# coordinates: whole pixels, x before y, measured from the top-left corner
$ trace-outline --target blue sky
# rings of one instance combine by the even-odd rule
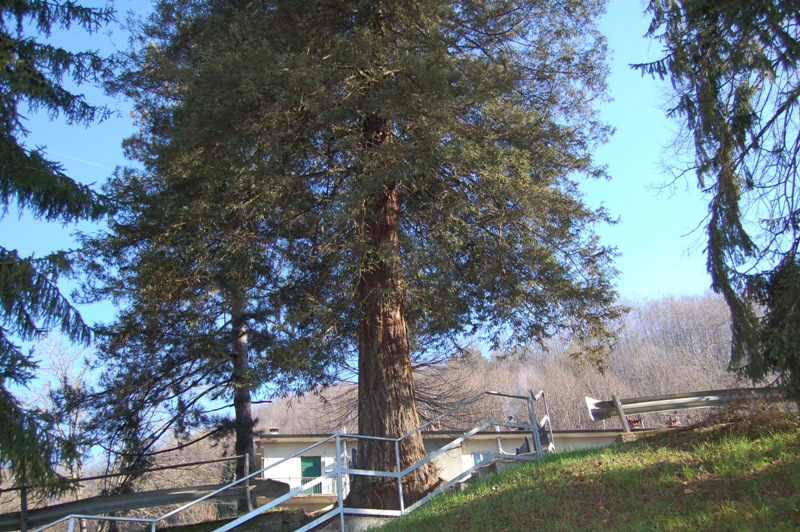
[[[664,149],[674,138],[674,125],[665,119],[662,107],[665,84],[643,77],[628,67],[629,63],[643,62],[658,57],[659,45],[643,37],[648,24],[638,1],[612,0],[600,25],[609,40],[612,58],[609,88],[613,101],[602,106],[603,118],[617,129],[610,142],[596,153],[598,162],[607,164],[612,180],[588,183],[583,187],[590,205],[604,205],[621,223],[599,229],[604,243],[617,247],[621,255],[616,263],[620,273],[617,286],[622,297],[633,300],[658,297],[702,294],[711,284],[704,263],[702,226],[706,210],[703,199],[692,181],[682,181],[668,191],[658,189],[670,180],[660,162],[670,154]],[[43,117],[31,116],[27,125],[33,134],[27,139],[28,146],[46,146],[49,157],[62,163],[68,174],[82,182],[101,184],[118,165],[125,164],[121,146],[122,139],[134,130],[124,102],[111,102],[117,112],[110,120],[87,128],[48,121]],[[74,228],[33,221],[24,215],[20,220],[13,205],[8,215],[0,221],[2,245],[18,249],[23,254],[41,255],[51,250],[71,248]],[[78,35],[74,30],[67,34],[77,48],[125,49],[127,43],[122,36],[95,35],[90,38]],[[86,312],[89,321],[110,319],[108,306]],[[117,0],[117,8],[123,12],[146,3],[133,0]],[[90,230],[90,225],[82,224],[81,229]],[[95,91],[90,98],[100,97]]]
[[[664,169],[663,160],[671,160],[672,155],[668,147],[675,139],[676,124],[665,118],[664,105],[668,83],[645,77],[630,68],[628,64],[645,62],[659,58],[660,45],[644,37],[650,21],[642,14],[641,1],[612,0],[600,26],[607,37],[612,56],[609,89],[613,101],[602,107],[603,118],[617,129],[610,142],[596,153],[598,161],[607,165],[612,181],[592,183],[584,187],[590,204],[596,205],[602,202],[613,215],[621,217],[620,223],[600,231],[606,244],[617,246],[622,255],[617,262],[620,273],[618,288],[621,295],[629,299],[701,294],[710,287],[710,278],[705,270],[703,225],[707,207],[692,175],[665,188],[673,178]]]

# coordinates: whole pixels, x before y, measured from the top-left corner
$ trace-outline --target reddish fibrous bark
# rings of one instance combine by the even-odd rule
[[[420,424],[414,396],[412,370],[405,310],[405,295],[402,278],[399,238],[399,194],[394,184],[384,187],[376,196],[365,203],[361,231],[369,249],[358,280],[357,294],[360,313],[359,336],[359,382],[358,391],[359,407],[358,428],[360,434],[395,439],[410,432]],[[347,505],[387,509],[400,507],[396,480],[376,477],[354,476]],[[358,468],[396,472],[398,461],[394,443],[359,439]],[[436,482],[435,470],[430,464],[403,479],[404,503],[408,504],[422,497]],[[389,120],[371,116],[365,120],[364,127],[366,150],[378,149],[391,141],[393,123]],[[425,456],[421,434],[417,433],[401,441],[399,465],[402,471]]]

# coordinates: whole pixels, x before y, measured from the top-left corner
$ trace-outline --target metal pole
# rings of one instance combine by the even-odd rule
[[[528,399],[528,403],[530,422],[532,426],[532,434],[534,445],[534,449],[538,457],[541,457],[542,452],[538,421],[535,411],[534,402],[535,401],[532,390],[529,390]]]
[[[244,478],[245,476],[244,487],[245,494],[247,501],[247,512],[249,513],[253,511],[253,504],[251,496],[251,488],[249,476],[250,474],[250,453],[245,453],[244,460]]]
[[[401,470],[400,449],[399,444],[399,440],[395,440],[396,464],[396,469],[398,476],[398,486],[399,506],[401,514],[404,512],[404,504],[402,476],[400,474]]]
[[[546,396],[543,391],[542,396],[544,400],[546,415],[548,427],[548,431],[550,444],[548,450],[552,449],[554,451],[556,450],[555,445],[555,441],[553,431],[553,426],[548,404]]]
[[[67,532],[73,532],[74,528],[74,524],[75,518],[73,517],[71,517],[68,522],[68,525]]]
[[[616,410],[621,420],[622,426],[625,432],[631,432],[631,430],[624,412],[623,408],[619,399],[617,395],[613,393],[612,400],[614,404]]]
[[[21,509],[21,532],[27,532],[28,528],[28,505],[27,488],[23,487],[20,491]]]
[[[346,445],[345,448],[345,457],[342,456],[342,445],[341,438],[338,434],[335,439],[336,447],[336,460],[335,465],[336,471],[336,484],[340,525],[340,531],[345,532],[344,500],[342,470],[342,461],[346,459]]]

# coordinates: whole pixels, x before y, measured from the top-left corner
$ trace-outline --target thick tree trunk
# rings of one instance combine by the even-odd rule
[[[244,304],[243,296],[236,294],[232,306],[232,350],[231,355],[233,366],[231,377],[235,417],[235,455],[249,455],[249,463],[246,469],[244,459],[237,460],[235,474],[237,479],[242,478],[247,470],[248,474],[255,471],[254,445],[253,428],[254,424],[251,409],[251,382],[249,374],[249,367],[246,324],[243,316]],[[238,501],[238,508],[239,512],[248,510],[248,502],[245,498]]]
[[[409,432],[420,424],[413,389],[413,379],[404,303],[405,297],[402,279],[399,239],[399,195],[395,187],[389,184],[366,205],[361,232],[368,248],[358,283],[357,293],[360,312],[359,343],[358,428],[361,435],[396,438]],[[398,486],[396,480],[377,477],[354,476],[347,503],[351,507],[399,509]],[[397,472],[397,455],[393,443],[359,439],[357,468]],[[435,469],[429,465],[402,479],[405,505],[421,498],[437,481]],[[388,120],[370,116],[364,126],[368,149],[390,142],[392,123]],[[400,468],[404,469],[425,456],[421,435],[417,433],[400,444]]]

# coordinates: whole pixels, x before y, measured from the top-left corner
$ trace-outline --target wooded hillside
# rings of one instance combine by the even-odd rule
[[[416,367],[417,393],[422,419],[430,419],[467,398],[485,390],[524,394],[529,389],[546,391],[555,429],[589,429],[619,426],[615,420],[595,424],[590,418],[584,400],[585,395],[608,400],[613,393],[627,397],[745,386],[749,384],[727,370],[730,348],[730,322],[728,309],[721,297],[708,293],[701,296],[627,302],[631,310],[619,324],[620,334],[608,363],[602,371],[592,365],[582,364],[572,356],[572,346],[554,339],[543,345],[526,345],[504,352],[491,352],[474,347],[442,364]],[[283,433],[331,433],[343,430],[355,432],[356,391],[353,383],[341,383],[308,396],[281,399],[257,409],[258,429],[264,431],[276,426]],[[488,417],[504,419],[509,415],[528,415],[524,412],[513,411],[509,401],[496,399],[476,406],[471,417],[451,421],[452,428],[469,428]],[[701,409],[680,414],[684,423],[691,423],[707,415]],[[645,425],[662,426],[668,415],[645,416]]]

